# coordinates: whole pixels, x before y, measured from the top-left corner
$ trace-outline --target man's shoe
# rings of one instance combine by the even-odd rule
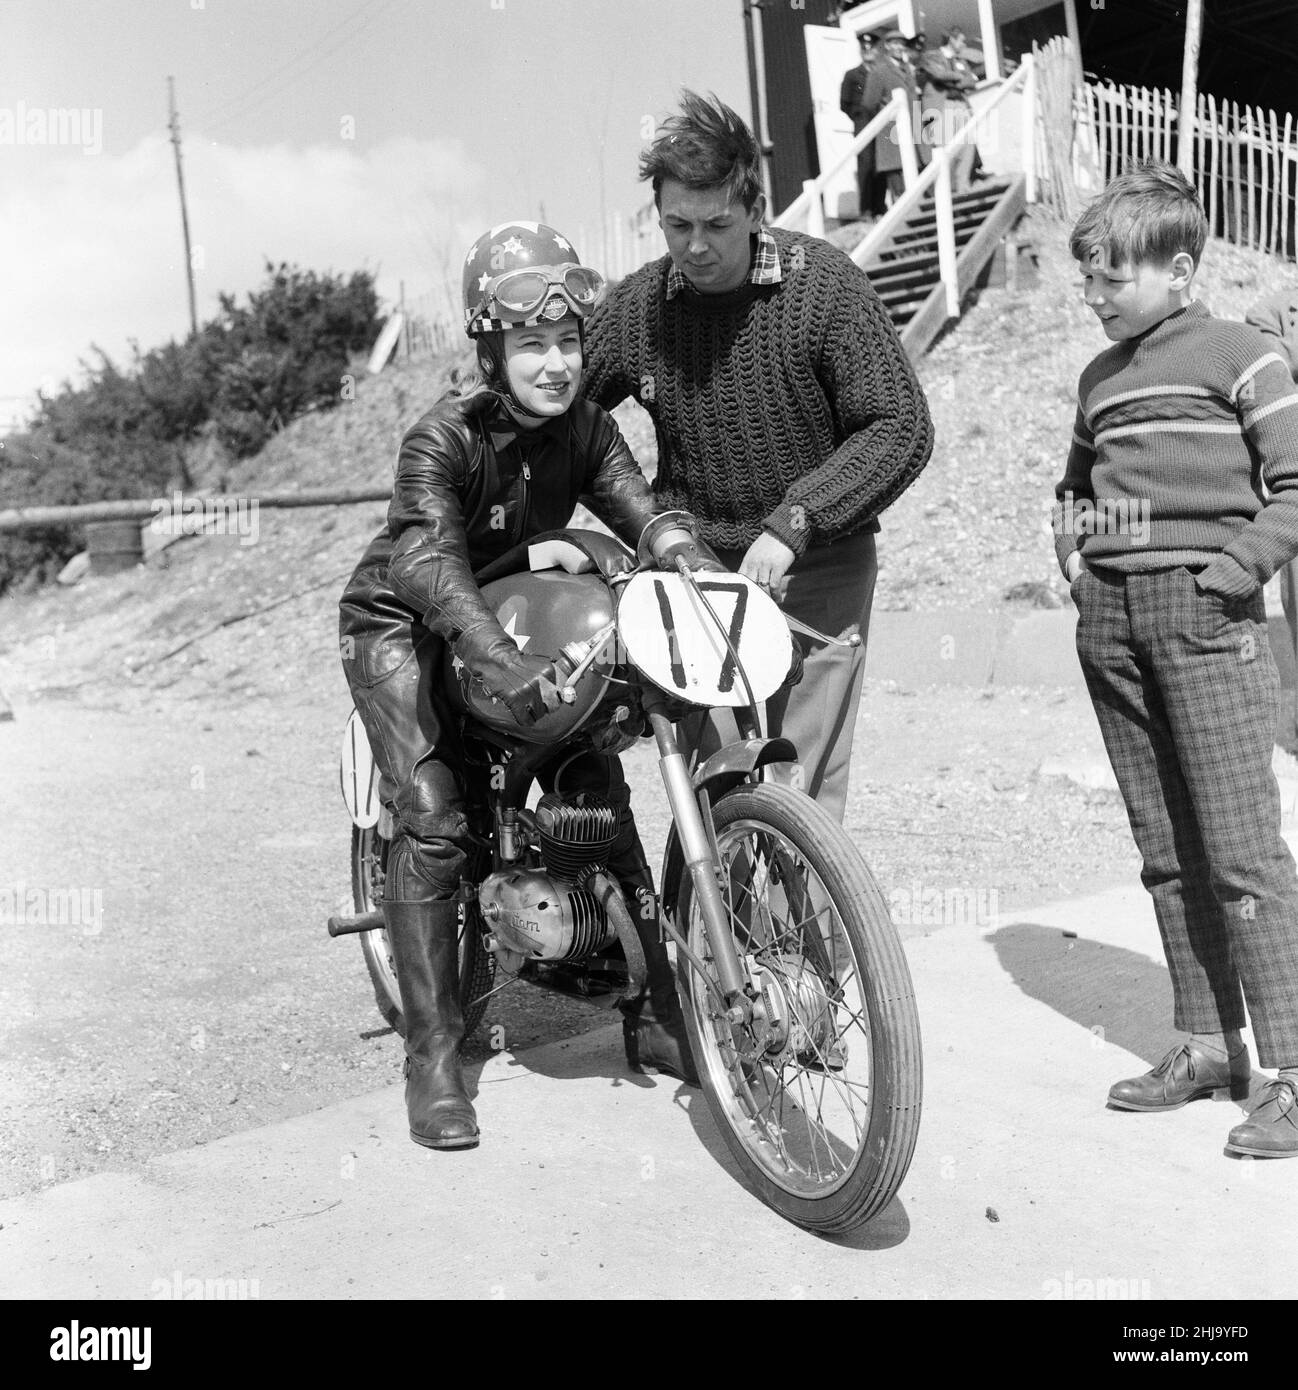
[[[1298,1156],[1298,1083],[1286,1077],[1270,1082],[1261,1104],[1252,1112],[1247,1120],[1231,1130],[1225,1147],[1228,1152],[1254,1157],[1281,1158]]]
[[[1115,1083],[1109,1091],[1108,1106],[1116,1109],[1147,1112],[1174,1110],[1228,1086],[1233,1100],[1243,1100],[1248,1094],[1251,1067],[1247,1048],[1243,1047],[1229,1060],[1210,1057],[1189,1041],[1171,1050],[1149,1073]]]

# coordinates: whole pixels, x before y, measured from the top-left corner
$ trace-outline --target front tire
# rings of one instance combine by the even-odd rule
[[[681,954],[677,968],[687,1029],[707,1102],[730,1151],[761,1198],[787,1219],[809,1230],[840,1235],[864,1224],[887,1206],[905,1178],[917,1138],[921,1106],[922,1070],[919,1028],[909,970],[885,902],[868,868],[842,828],[809,797],[779,784],[744,785],[726,794],[712,809],[722,868],[722,893],[743,970],[753,986],[753,1024],[733,1026],[695,967]],[[714,960],[688,872],[678,859],[665,871],[664,896],[675,904],[677,928],[715,982]]]
[[[476,902],[466,903],[459,933],[459,995],[464,1022],[464,1041],[468,1040],[483,1018],[494,979],[495,959],[482,945],[482,933]],[[381,905],[390,840],[376,826],[364,829],[352,825],[352,877],[354,906],[357,913],[368,912]],[[385,928],[360,933],[362,950],[375,993],[376,1004],[385,1021],[402,1037],[406,1034],[401,1006],[398,979]]]

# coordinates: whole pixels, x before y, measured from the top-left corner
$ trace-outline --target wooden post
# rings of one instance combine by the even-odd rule
[[[934,191],[934,204],[939,262],[939,272],[945,292],[947,318],[958,318],[960,310],[960,300],[952,192],[950,159],[940,157],[940,165]]]
[[[978,0],[979,23],[986,77],[998,81],[1002,79],[999,38],[991,0]]]
[[[1027,70],[1022,93],[1022,123],[1021,130],[1023,166],[1025,178],[1025,201],[1030,204],[1037,202],[1037,149],[1036,132],[1037,100],[1037,68],[1036,55],[1028,53],[1023,56],[1022,64]]]
[[[1242,123],[1240,119],[1238,103],[1232,101],[1229,105],[1228,137],[1233,163],[1235,245],[1242,245],[1244,232],[1243,207],[1243,182],[1242,159],[1244,149],[1242,141]]]
[[[1281,221],[1279,249],[1281,256],[1289,256],[1290,200],[1289,188],[1290,182],[1287,161],[1282,160],[1281,165],[1280,202],[1280,213]],[[1292,113],[1286,113],[1282,141],[1282,148],[1287,150],[1293,137],[1292,125],[1293,121]]]
[[[1075,80],[1079,88],[1085,80],[1081,52],[1080,33],[1076,10],[1076,0],[1063,0],[1066,33],[1075,71]]]
[[[802,187],[808,199],[806,215],[806,231],[808,235],[824,239],[825,231],[823,203],[815,180],[804,180]]]
[[[914,126],[908,93],[905,88],[897,87],[891,95],[897,104],[897,119],[894,129],[899,145],[904,187],[909,190],[920,176],[916,151]]]
[[[1202,25],[1202,0],[1188,0],[1187,7],[1179,122],[1178,127],[1178,167],[1188,180],[1193,181],[1193,141],[1195,117],[1197,106],[1197,71]]]

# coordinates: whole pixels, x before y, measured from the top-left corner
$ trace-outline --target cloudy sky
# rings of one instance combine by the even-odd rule
[[[0,322],[0,426],[23,411],[37,388],[55,389],[96,344],[121,360],[133,338],[145,349],[187,332],[188,316],[174,156],[167,129],[167,77],[175,77],[200,322],[214,313],[219,291],[241,294],[259,282],[266,257],[319,271],[374,270],[384,296],[444,296],[469,240],[494,221],[543,213],[597,265],[602,251],[601,212],[631,215],[648,200],[634,167],[647,130],[671,109],[682,85],[714,91],[749,116],[741,0],[0,0]]]

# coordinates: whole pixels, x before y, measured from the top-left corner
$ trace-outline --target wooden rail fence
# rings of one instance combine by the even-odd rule
[[[99,522],[133,520],[143,521],[185,515],[187,507],[199,516],[208,511],[215,513],[239,503],[254,504],[259,508],[278,509],[346,505],[388,501],[391,496],[391,485],[382,487],[305,490],[293,493],[248,494],[237,498],[194,495],[182,498],[182,508],[176,509],[173,496],[162,499],[140,499],[71,505],[18,507],[0,510],[0,533],[54,525],[77,525]]]

